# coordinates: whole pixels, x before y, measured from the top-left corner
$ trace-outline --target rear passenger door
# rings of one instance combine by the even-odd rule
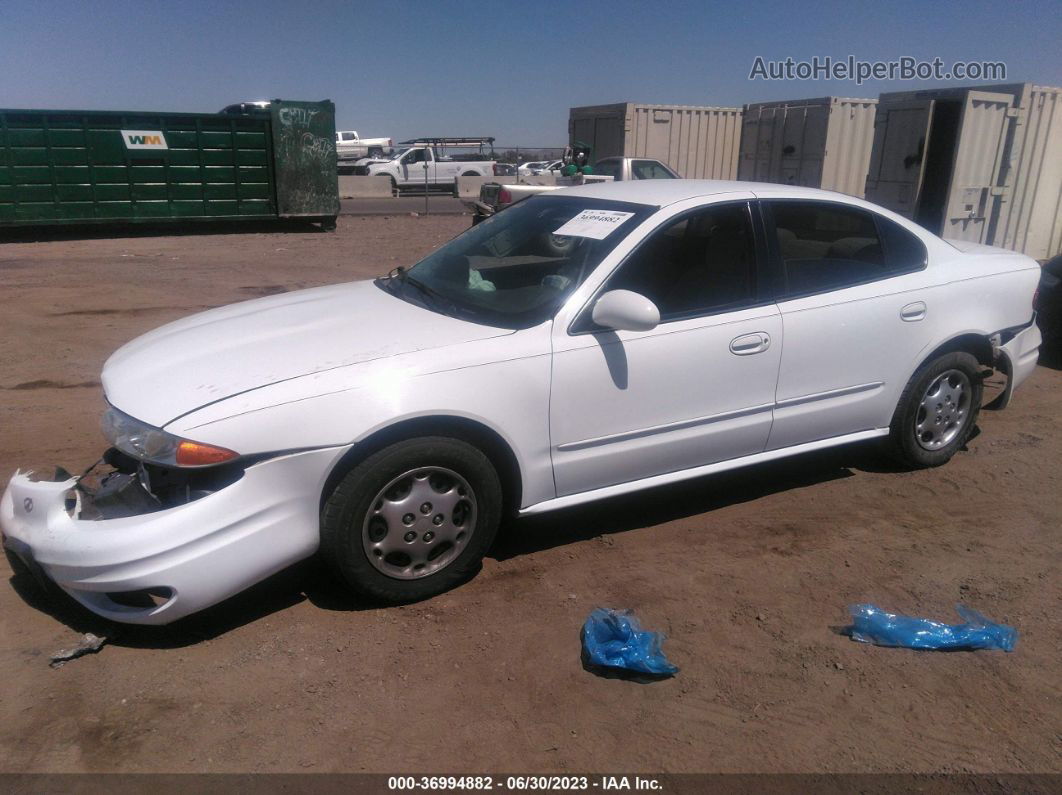
[[[457,175],[463,172],[466,168],[466,163],[462,161],[443,160],[436,160],[433,165],[433,182],[441,184],[447,184],[455,182]],[[475,170],[470,168],[467,170]]]
[[[916,234],[878,213],[842,202],[773,199],[761,201],[777,284],[784,337],[773,424],[766,449],[775,449],[888,426],[911,365],[927,339],[923,321],[933,308],[924,273],[928,253]]]

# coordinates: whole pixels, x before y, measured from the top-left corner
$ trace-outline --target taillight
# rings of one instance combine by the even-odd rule
[[[206,444],[186,440],[182,440],[177,449],[175,458],[177,466],[188,467],[196,467],[213,465],[226,462],[235,458],[239,455],[231,450]]]
[[[512,195],[506,188],[500,188],[498,195],[498,204],[507,204],[512,202]]]

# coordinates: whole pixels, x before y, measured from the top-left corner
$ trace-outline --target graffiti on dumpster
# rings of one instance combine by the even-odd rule
[[[283,126],[309,126],[312,122],[315,116],[320,112],[319,109],[296,107],[283,107],[279,109],[279,118]]]
[[[314,135],[308,131],[302,134],[301,143],[301,151],[309,158],[323,162],[333,155],[335,148],[334,142],[326,138]]]
[[[279,199],[281,214],[310,215],[316,214],[333,215],[339,210],[336,183],[336,162],[334,124],[331,115],[322,108],[293,105],[281,105],[275,108],[275,118],[278,123],[275,140]]]

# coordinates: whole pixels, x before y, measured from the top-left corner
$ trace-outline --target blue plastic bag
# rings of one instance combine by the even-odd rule
[[[1008,652],[1012,651],[1017,639],[1017,631],[1012,627],[992,622],[975,610],[957,604],[956,610],[966,623],[950,625],[919,618],[890,614],[873,605],[859,604],[848,607],[854,621],[848,632],[853,640],[885,646],[935,650],[952,650],[1001,649]]]
[[[643,630],[630,611],[619,611],[596,607],[587,619],[582,630],[582,641],[585,660],[592,665],[625,670],[658,676],[671,676],[678,672],[678,668],[667,661],[661,649],[662,634]]]

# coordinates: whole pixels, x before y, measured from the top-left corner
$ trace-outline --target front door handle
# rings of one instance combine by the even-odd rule
[[[927,311],[926,303],[919,301],[908,304],[901,309],[900,316],[903,321],[908,322],[912,322],[919,321],[925,318]]]
[[[729,347],[731,352],[737,355],[749,355],[759,353],[767,350],[770,345],[770,336],[764,332],[757,332],[740,336],[732,340]]]

